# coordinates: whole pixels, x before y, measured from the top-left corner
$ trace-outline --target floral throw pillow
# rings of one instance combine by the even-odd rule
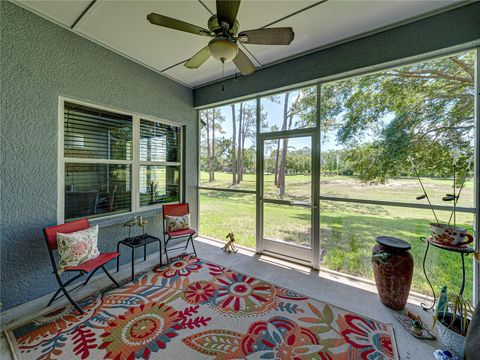
[[[96,226],[83,230],[66,234],[61,233],[57,233],[57,244],[60,257],[59,266],[59,273],[63,272],[66,267],[79,265],[100,255],[97,247],[98,237],[98,232],[99,228],[97,224]]]
[[[190,228],[190,214],[187,214],[183,216],[167,216],[165,217],[166,221],[167,232],[173,232],[188,229]]]

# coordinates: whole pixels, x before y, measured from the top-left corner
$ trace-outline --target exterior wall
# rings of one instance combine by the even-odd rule
[[[59,95],[109,107],[117,108],[173,121],[186,126],[186,174],[185,178],[186,200],[191,204],[192,222],[197,227],[197,123],[191,90],[27,11],[7,1],[0,1],[1,51],[1,187],[1,240],[1,291],[0,300],[4,306],[4,310],[51,292],[56,286],[42,232],[43,227],[57,223],[57,157],[58,99]],[[97,222],[101,225],[99,245],[101,251],[115,251],[117,241],[127,236],[126,230],[120,225],[125,218]],[[161,211],[148,213],[150,222],[147,226],[147,232],[159,236],[161,232]],[[129,252],[125,250],[121,258],[123,264],[129,260]],[[159,251],[151,244],[149,252]]]
[[[194,89],[195,108],[249,96],[307,82],[313,81],[359,69],[366,68],[405,59],[471,42],[478,46],[480,42],[480,1],[474,3],[437,15],[342,44],[261,69],[249,76],[239,76],[237,81],[230,79],[225,81],[225,92],[221,92],[221,82],[217,82]]]

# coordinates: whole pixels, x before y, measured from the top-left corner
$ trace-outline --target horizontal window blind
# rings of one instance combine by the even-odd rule
[[[68,158],[89,158],[115,160],[132,160],[132,117],[99,110],[80,105],[65,103],[64,114],[64,156]]]
[[[157,162],[180,162],[180,129],[179,127],[146,120],[140,120],[140,161]]]
[[[179,166],[160,166],[140,165],[140,206],[145,206],[162,203],[176,202],[180,200],[180,170]]]
[[[100,216],[106,214],[127,212],[131,211],[131,165],[104,164],[65,163],[65,206],[64,213],[65,219],[72,219],[86,216],[91,217]]]

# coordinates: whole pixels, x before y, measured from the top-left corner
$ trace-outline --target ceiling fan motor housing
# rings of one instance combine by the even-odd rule
[[[222,62],[227,62],[233,60],[236,56],[238,52],[238,46],[232,41],[228,39],[220,37],[216,37],[218,38],[212,39],[209,43],[209,49],[212,56],[216,59]]]
[[[220,33],[224,31],[224,29],[218,21],[217,15],[213,15],[209,18],[208,23],[208,29],[216,34]],[[239,25],[238,21],[236,19],[233,27],[228,29],[228,31],[230,35],[236,35],[238,31]]]

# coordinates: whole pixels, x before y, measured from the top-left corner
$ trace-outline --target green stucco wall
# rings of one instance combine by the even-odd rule
[[[175,121],[186,126],[186,200],[190,203],[193,222],[196,227],[197,201],[196,187],[197,171],[197,123],[191,90],[50,22],[7,1],[0,1],[1,51],[1,164],[1,301],[4,305],[4,310],[53,291],[56,286],[42,232],[43,227],[57,223],[57,151],[58,99],[59,95]],[[101,224],[99,246],[101,251],[115,251],[116,242],[126,236],[126,230],[117,224]],[[161,234],[160,212],[156,213],[147,226],[147,232],[157,235]],[[127,262],[129,258],[125,252],[122,257],[122,262]],[[150,252],[158,251],[152,244]]]

